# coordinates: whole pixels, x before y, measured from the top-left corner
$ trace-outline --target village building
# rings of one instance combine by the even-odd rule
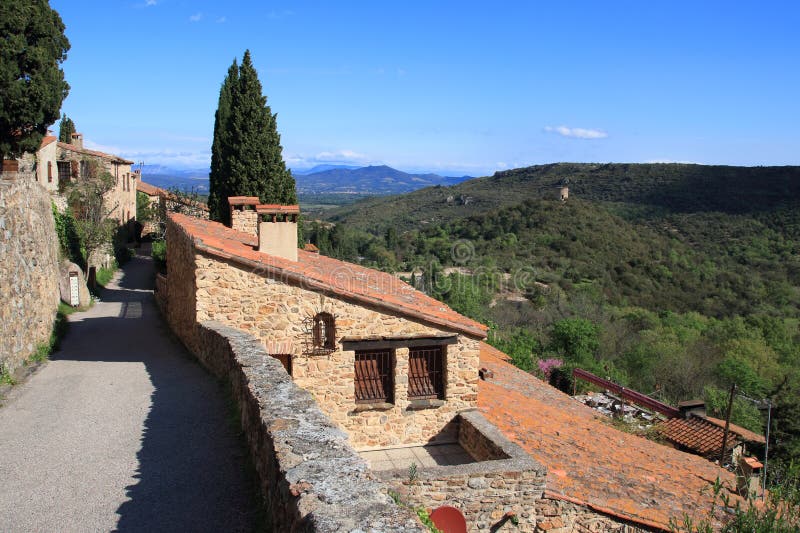
[[[207,353],[208,331],[233,330],[246,333],[268,355],[278,360],[296,385],[309,392],[322,411],[347,434],[350,445],[368,462],[375,476],[414,506],[452,505],[463,512],[472,531],[494,531],[505,527],[528,531],[669,531],[669,522],[711,507],[707,487],[717,479],[735,484],[734,475],[703,459],[615,429],[589,408],[512,365],[504,354],[484,343],[488,329],[389,274],[330,258],[297,246],[298,206],[264,205],[255,197],[230,197],[231,227],[178,213],[169,215],[167,226],[167,274],[157,278],[157,300],[174,331],[194,354]]]

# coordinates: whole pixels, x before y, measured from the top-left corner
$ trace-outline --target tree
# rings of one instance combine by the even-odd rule
[[[268,105],[248,50],[244,55],[240,67],[234,60],[221,87],[218,108],[216,113],[211,167],[209,205],[212,219],[228,223],[229,219],[227,200],[229,196],[257,196],[262,203],[297,204],[297,198],[294,179],[285,165],[277,127],[277,115],[272,113]]]
[[[113,175],[106,171],[97,160],[87,159],[85,163],[86,173],[80,179],[70,183],[67,193],[68,205],[75,219],[76,229],[85,253],[87,268],[92,266],[94,252],[111,244],[113,235],[117,225],[114,220],[109,218],[115,206],[107,207],[104,195],[115,187],[115,179]]]
[[[4,0],[0,6],[0,68],[0,159],[17,157],[26,152],[36,152],[47,129],[57,119],[61,104],[68,92],[69,88],[60,65],[66,58],[70,45],[64,33],[65,27],[58,13],[50,7],[46,0]]]
[[[72,134],[76,132],[76,127],[74,123],[66,114],[62,114],[59,130],[59,141],[66,143],[71,143],[72,138]]]

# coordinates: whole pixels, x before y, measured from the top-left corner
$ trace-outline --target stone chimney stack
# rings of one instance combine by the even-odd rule
[[[297,221],[300,211],[298,205],[261,204],[255,207],[259,218],[258,229],[258,240],[259,244],[258,251],[296,262],[298,257],[297,238]]]
[[[238,196],[234,197],[229,197],[228,200],[230,211],[230,228],[254,235],[258,235],[258,215],[256,212],[256,207],[260,201],[258,197],[253,197]]]
[[[83,137],[82,133],[72,133],[71,136],[70,140],[70,144],[77,147],[81,149],[83,149]]]

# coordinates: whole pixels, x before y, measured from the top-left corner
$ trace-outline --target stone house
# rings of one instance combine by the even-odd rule
[[[454,439],[452,423],[460,411],[477,407],[479,346],[488,328],[461,315],[390,275],[297,248],[297,206],[258,205],[257,198],[231,198],[233,228],[180,214],[171,214],[167,230],[168,316],[174,327],[190,346],[195,342],[192,331],[197,322],[212,320],[250,332],[262,341],[271,355],[280,359],[297,384],[312,393],[326,413],[348,433],[352,444],[358,448],[424,444]]]
[[[598,419],[596,412],[510,364],[507,356],[484,342],[487,328],[418,291],[394,276],[298,249],[296,228],[299,206],[262,205],[256,197],[230,197],[231,227],[178,213],[169,215],[167,226],[167,275],[157,279],[157,299],[173,330],[202,361],[209,357],[208,331],[228,328],[249,336],[267,358],[278,359],[295,384],[309,392],[322,411],[346,433],[350,445],[366,460],[375,476],[411,505],[432,508],[444,504],[457,507],[465,515],[470,531],[514,530],[559,533],[613,531],[622,533],[670,530],[670,520],[712,508],[709,485],[717,478],[728,484],[737,482],[732,474],[701,458],[619,431]],[[280,418],[270,427],[283,428],[293,421]],[[249,386],[255,397],[264,394],[253,381]]]

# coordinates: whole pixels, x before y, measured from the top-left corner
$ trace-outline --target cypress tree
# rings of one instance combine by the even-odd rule
[[[210,192],[208,202],[211,219],[227,223],[229,219],[227,200],[228,196],[232,196],[227,178],[230,176],[229,156],[230,152],[230,120],[233,91],[238,87],[238,63],[234,60],[221,87],[217,111],[216,112],[212,147],[211,168],[209,178]]]
[[[66,143],[71,143],[71,138],[72,134],[76,132],[76,127],[74,123],[66,114],[62,114],[59,130],[59,141]]]
[[[214,141],[212,147],[212,172],[210,176],[210,205],[212,218],[226,223],[230,220],[227,205],[227,196],[257,196],[262,203],[295,204],[297,200],[294,179],[284,162],[277,125],[277,115],[273,113],[268,105],[248,50],[244,55],[241,65],[236,68],[236,61],[230,68],[220,93],[220,100],[215,122]]]

